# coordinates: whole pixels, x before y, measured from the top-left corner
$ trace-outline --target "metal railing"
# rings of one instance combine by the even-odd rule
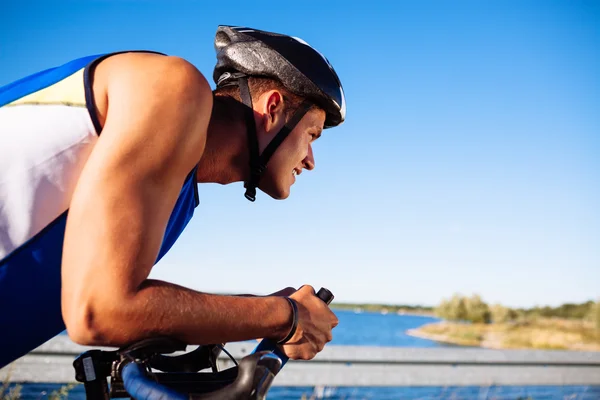
[[[420,348],[345,346],[329,346],[312,361],[290,361],[275,380],[274,386],[356,387],[449,386],[548,385],[600,385],[600,352],[517,350],[497,350],[453,347],[445,348]],[[0,380],[8,379],[13,382],[33,382],[66,383],[74,382],[73,358],[91,348],[74,344],[65,334],[56,337],[10,365],[0,370]],[[251,342],[229,343],[226,348],[237,360],[249,354],[257,343]],[[231,361],[223,353],[219,360],[223,368],[229,367]]]

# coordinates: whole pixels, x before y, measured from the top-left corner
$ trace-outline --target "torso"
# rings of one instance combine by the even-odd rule
[[[64,233],[71,199],[80,174],[99,139],[107,106],[106,93],[103,81],[91,82],[93,68],[105,55],[87,57],[41,72],[0,88],[0,305],[2,326],[11,327],[0,331],[0,368],[31,350],[65,329],[61,311],[61,267]],[[185,228],[198,204],[196,173],[195,167],[185,179],[165,230],[157,261],[165,255]]]

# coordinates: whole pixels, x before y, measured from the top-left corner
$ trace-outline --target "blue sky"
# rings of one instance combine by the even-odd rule
[[[331,288],[339,301],[433,304],[454,293],[479,293],[486,301],[518,306],[580,302],[600,297],[600,3],[593,1],[318,1],[264,3],[184,1],[3,1],[0,7],[0,85],[84,55],[131,49],[149,49],[187,58],[210,79],[215,59],[212,40],[218,24],[247,26],[299,36],[323,52],[337,69],[347,94],[348,118],[343,126],[326,132],[315,146],[316,170],[301,175],[287,201],[275,201],[260,193],[254,205],[244,199],[242,185],[200,185],[201,204],[195,218],[171,252],[156,267],[151,276],[205,291],[228,291],[260,294],[306,283]]]

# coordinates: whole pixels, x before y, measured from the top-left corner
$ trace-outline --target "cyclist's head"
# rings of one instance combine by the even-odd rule
[[[305,99],[287,90],[283,84],[277,80],[270,78],[252,76],[248,76],[248,84],[253,104],[257,103],[262,95],[274,90],[280,93],[284,102],[284,111],[286,118],[288,121]],[[218,86],[214,92],[215,96],[225,96],[233,98],[241,103],[242,101],[239,88],[237,85]],[[315,105],[314,108],[319,107]]]
[[[344,122],[346,111],[344,91],[337,75],[330,63],[323,55],[300,39],[280,34],[241,27],[219,26],[215,39],[215,47],[217,54],[217,62],[212,76],[217,86],[216,94],[227,94],[237,98],[247,105],[250,112],[245,115],[249,138],[251,172],[250,178],[246,183],[246,197],[254,202],[256,188],[269,160],[285,139],[308,112],[306,119],[310,119],[312,124],[320,124],[320,129],[334,127]],[[274,90],[283,96],[286,118],[285,125],[260,155],[252,111],[253,105],[264,94]],[[312,152],[309,145],[308,152],[306,156],[312,159]]]

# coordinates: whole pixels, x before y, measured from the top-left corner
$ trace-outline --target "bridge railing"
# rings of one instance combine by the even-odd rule
[[[476,386],[509,385],[600,385],[600,352],[519,350],[498,350],[454,347],[442,348],[420,348],[345,346],[330,345],[312,361],[290,361],[275,380],[274,386],[348,386],[352,387],[371,386]],[[64,383],[75,382],[72,364],[74,357],[91,348],[74,344],[67,336],[61,334],[10,365],[0,370],[0,380],[9,380],[13,382],[35,382]],[[250,353],[256,344],[251,342],[226,344],[226,348],[237,360]],[[219,360],[223,369],[231,365],[228,357],[223,353]]]

